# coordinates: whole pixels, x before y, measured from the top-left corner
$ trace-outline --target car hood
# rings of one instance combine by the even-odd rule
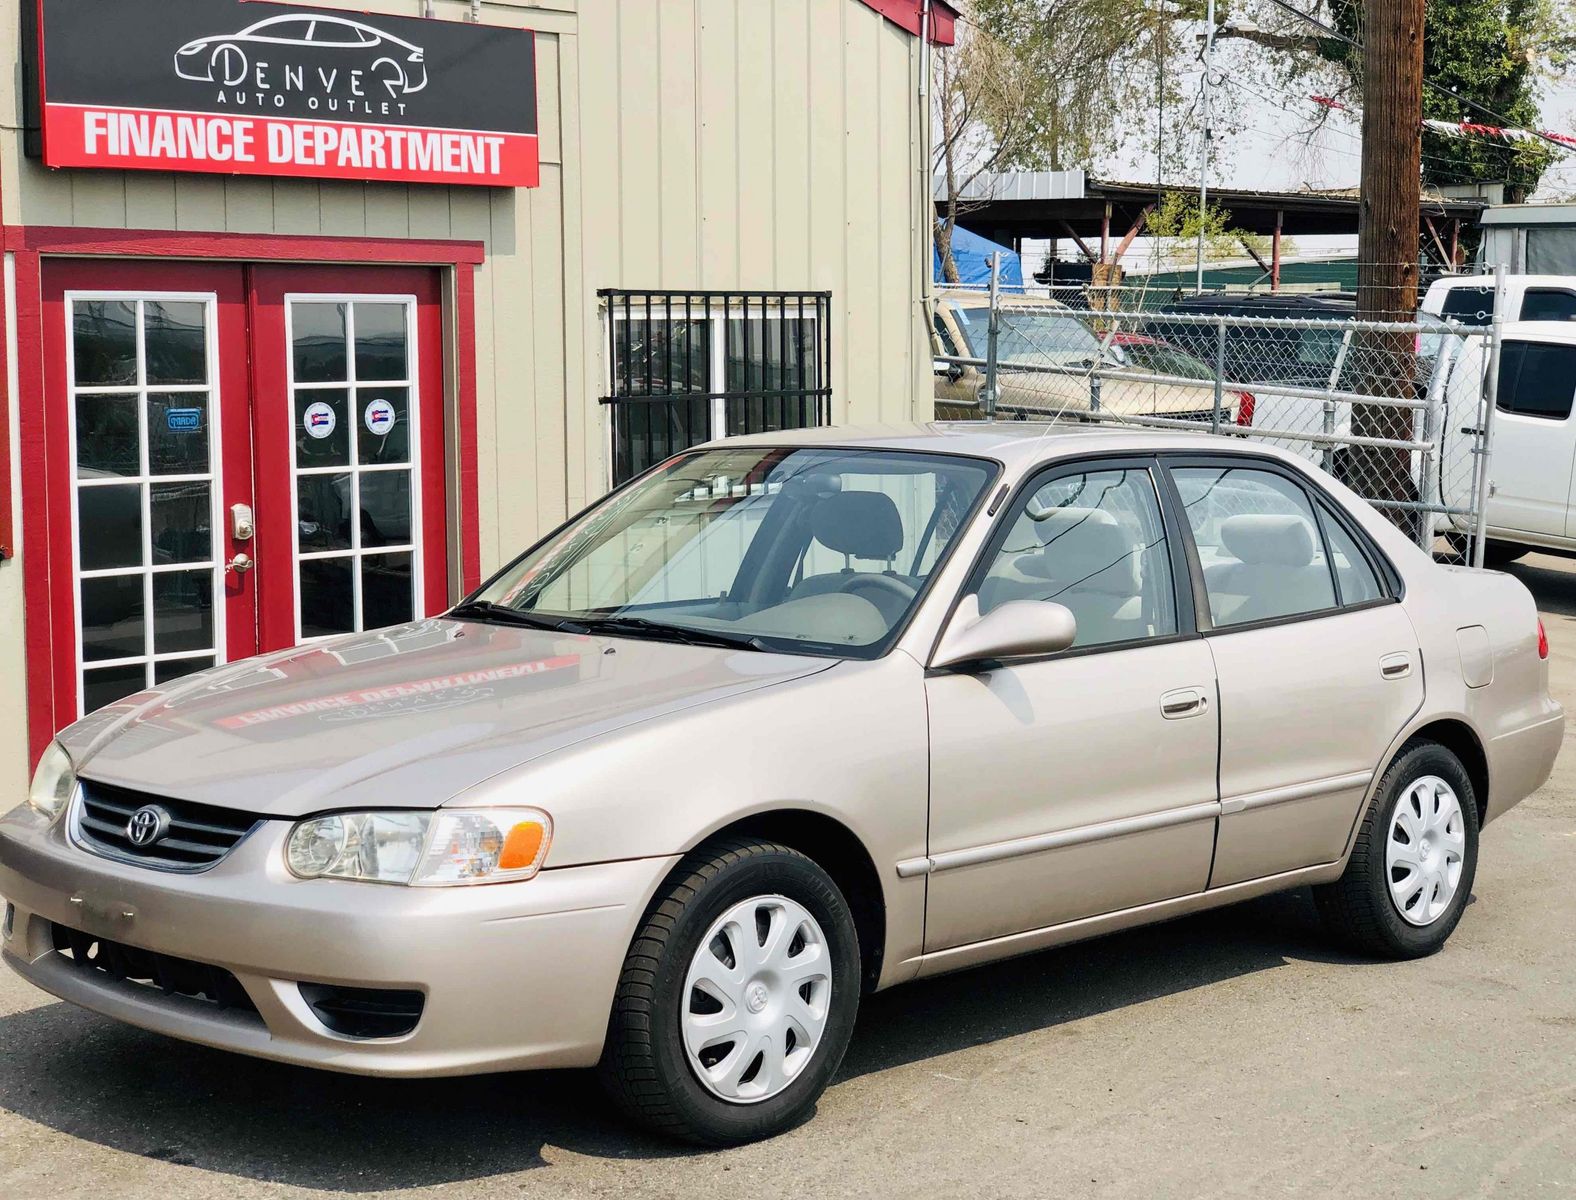
[[[99,710],[60,735],[82,778],[169,797],[275,816],[298,816],[334,808],[436,806],[489,777],[557,749],[659,716],[826,670],[834,660],[608,637],[575,635],[435,618],[368,634],[348,636],[224,667]]]

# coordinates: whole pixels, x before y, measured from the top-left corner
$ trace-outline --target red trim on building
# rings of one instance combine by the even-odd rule
[[[38,226],[6,226],[4,232],[4,249],[24,253],[92,256],[179,258],[222,258],[240,261],[287,261],[309,263],[392,264],[430,265],[481,264],[485,258],[485,244],[475,241],[268,235],[217,232],[204,233]]]
[[[52,578],[63,569],[66,588],[72,587],[70,529],[51,529],[47,446],[52,424],[46,396],[46,326],[42,302],[42,260],[45,256],[226,260],[237,263],[286,262],[319,265],[405,264],[455,268],[456,389],[461,527],[456,531],[462,576],[467,590],[480,580],[480,556],[476,454],[477,405],[474,316],[474,267],[485,260],[485,246],[478,242],[204,233],[7,225],[0,234],[5,249],[16,254],[17,291],[19,452],[22,486],[19,504],[23,519],[25,637],[27,665],[27,718],[31,760],[35,763],[58,728],[75,717],[75,637],[63,641],[53,630]],[[53,484],[66,490],[60,512],[70,513],[69,475]],[[63,352],[63,329],[56,341]]]
[[[860,0],[864,4],[880,13],[887,19],[915,36],[919,36],[922,24],[924,4],[923,0]],[[944,0],[933,0],[931,8],[932,23],[931,40],[934,44],[949,46],[955,44],[956,37],[955,27],[959,12]]]
[[[481,583],[479,528],[479,499],[478,428],[476,404],[477,378],[475,314],[475,269],[467,263],[455,268],[455,373],[458,395],[472,397],[472,403],[458,405],[456,425],[457,484],[460,504],[460,527],[470,533],[461,540],[461,593],[469,593]]]

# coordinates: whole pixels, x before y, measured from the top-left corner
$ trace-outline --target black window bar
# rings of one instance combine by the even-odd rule
[[[612,408],[613,483],[620,484],[682,449],[715,438],[829,424],[831,412],[830,292],[653,291],[602,289],[598,293],[605,309],[610,391],[600,402]]]

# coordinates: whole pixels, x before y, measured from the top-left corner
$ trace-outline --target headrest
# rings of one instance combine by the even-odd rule
[[[1301,567],[1309,565],[1313,559],[1314,547],[1311,528],[1307,518],[1293,514],[1251,514],[1228,517],[1220,524],[1220,537],[1225,548],[1240,561],[1247,564]]]
[[[1021,561],[1020,569],[1027,575],[1075,584],[1082,590],[1130,595],[1138,590],[1138,558],[1135,539],[1107,510],[1063,506],[1035,511],[1035,533],[1044,546],[1040,552]]]
[[[832,551],[860,558],[890,560],[902,549],[904,532],[898,509],[892,499],[884,493],[865,491],[846,491],[828,495],[816,503],[811,515],[812,531],[815,539]]]

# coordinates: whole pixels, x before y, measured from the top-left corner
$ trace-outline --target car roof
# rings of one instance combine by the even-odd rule
[[[1504,337],[1515,341],[1569,344],[1576,344],[1576,321],[1516,321],[1503,324]]]
[[[1256,442],[1198,432],[1066,422],[970,421],[821,427],[748,435],[704,443],[706,449],[754,446],[861,449],[955,454],[997,460],[1012,468],[1024,468],[1050,459],[1093,454],[1148,453],[1158,451],[1190,451],[1196,453],[1252,453],[1273,459],[1301,462],[1291,454]]]
[[[1355,305],[1355,294],[1342,292],[1318,292],[1314,293],[1213,293],[1184,296],[1170,302],[1166,307],[1173,310],[1179,308],[1249,307],[1266,309],[1297,308],[1332,309],[1343,311]]]
[[[1549,286],[1569,288],[1576,284],[1576,276],[1552,274],[1532,274],[1516,275],[1506,274],[1506,286],[1535,287]],[[1477,274],[1475,275],[1446,276],[1435,279],[1428,289],[1445,291],[1465,287],[1479,288],[1488,290],[1496,286],[1493,274]]]
[[[987,307],[989,303],[989,293],[987,289],[948,288],[935,292],[935,299],[949,301],[961,307]],[[1034,306],[1055,309],[1067,309],[1068,305],[1048,296],[1004,288],[1000,290],[1001,298],[1013,307]]]

